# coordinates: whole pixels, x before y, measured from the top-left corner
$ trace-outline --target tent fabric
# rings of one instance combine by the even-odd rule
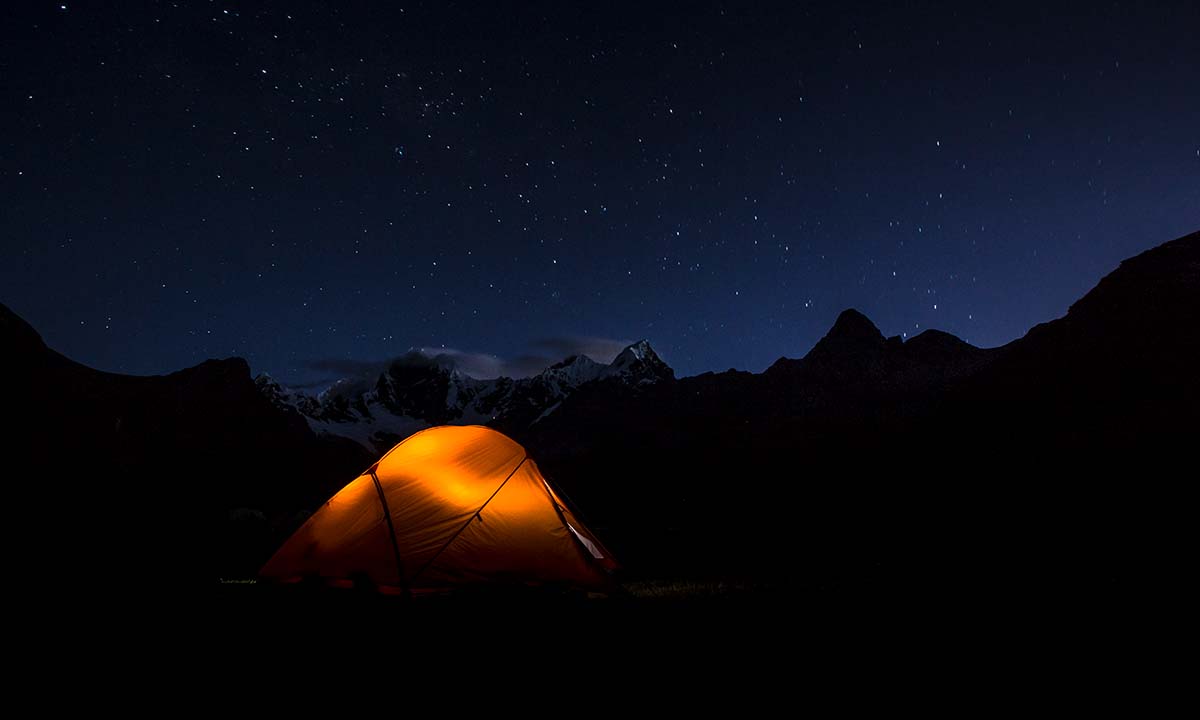
[[[296,531],[259,572],[262,577],[289,583],[315,577],[340,585],[367,578],[380,589],[431,590],[483,583],[553,584],[598,590],[608,587],[608,574],[617,565],[603,545],[564,504],[520,445],[496,430],[480,426],[442,426],[420,431],[398,444],[378,462],[336,494]]]

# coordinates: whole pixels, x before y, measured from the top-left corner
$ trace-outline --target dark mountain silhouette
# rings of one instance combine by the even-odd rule
[[[1173,486],[1200,429],[1200,322],[1200,234],[1192,234],[1127,260],[1058,320],[1047,322],[1005,347],[983,351],[942,332],[928,331],[906,342],[883,336],[866,317],[852,310],[843,313],[826,336],[801,360],[781,359],[760,375],[734,372],[700,375],[624,397],[582,392],[562,404],[554,423],[533,427],[526,441],[549,474],[565,485],[619,554],[666,566],[690,557],[695,572],[781,574],[822,584],[869,581],[887,583],[980,582],[992,591],[1030,582],[1094,586],[1129,585],[1150,567],[1149,538],[1155,537],[1154,562],[1176,543],[1146,518],[1163,516],[1160,490],[1143,494],[1141,488]]]
[[[733,370],[677,379],[646,344],[632,345],[607,367],[630,370],[620,377],[604,376],[585,358],[567,359],[544,372],[547,397],[538,396],[507,430],[523,443],[635,576],[708,576],[813,588],[870,587],[895,593],[933,588],[940,592],[995,595],[1068,588],[1099,592],[1136,587],[1182,544],[1169,520],[1173,491],[1181,485],[1200,426],[1200,314],[1200,234],[1192,234],[1127,260],[1067,312],[1001,348],[981,349],[932,329],[908,340],[885,338],[867,317],[851,309],[841,314],[825,337],[800,359],[782,358],[760,375]],[[163,377],[129,377],[90,370],[50,350],[27,324],[0,305],[4,368],[15,389],[8,405],[16,467],[35,482],[16,482],[16,499],[56,507],[65,527],[44,549],[114,573],[142,572],[167,553],[171,572],[201,580],[251,571],[303,517],[374,458],[361,444],[311,431],[308,423],[320,412],[360,418],[369,401],[438,419],[452,394],[475,387],[435,364],[392,366],[371,384],[304,407],[261,378],[256,386],[244,360],[215,360]],[[40,568],[54,576],[71,574],[57,561]],[[548,393],[566,378],[573,384],[568,395]]]
[[[901,412],[900,403],[907,404],[909,410],[925,404],[930,393],[937,393],[986,366],[997,355],[994,351],[978,349],[942,331],[928,330],[906,342],[897,336],[886,339],[870,320],[852,308],[843,312],[828,333],[800,360],[781,358],[764,372],[765,385],[772,388],[771,396],[781,401],[775,408],[788,411],[813,410],[842,415],[877,411],[885,407]]]
[[[1191,234],[1128,259],[1071,307],[1065,317],[1033,327],[1025,336],[1005,346],[995,365],[974,379],[954,403],[956,413],[972,407],[989,407],[992,426],[1024,414],[1021,423],[1011,423],[1023,441],[1049,447],[1067,444],[1095,447],[1120,447],[1121,443],[1170,446],[1195,434],[1200,401],[1197,391],[1197,361],[1200,351],[1200,234]]]
[[[6,457],[11,491],[54,509],[55,531],[30,530],[50,546],[41,548],[62,558],[30,572],[51,573],[53,580],[69,580],[84,567],[115,577],[161,572],[188,578],[211,576],[224,564],[226,571],[253,570],[236,559],[247,557],[246,546],[227,547],[232,540],[266,552],[268,527],[254,527],[249,537],[234,538],[228,534],[246,507],[270,515],[293,514],[300,508],[316,506],[371,460],[359,445],[342,439],[316,437],[299,415],[278,410],[260,394],[251,379],[247,363],[243,359],[214,360],[165,376],[137,377],[97,371],[70,360],[46,347],[39,334],[7,308],[0,304],[0,344],[4,349],[4,373],[16,391],[6,409],[16,433]],[[46,518],[30,515],[17,518],[34,526]]]

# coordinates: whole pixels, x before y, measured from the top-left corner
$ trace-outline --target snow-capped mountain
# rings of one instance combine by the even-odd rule
[[[488,424],[511,432],[527,428],[551,414],[566,397],[585,384],[604,381],[635,388],[674,378],[673,370],[661,360],[645,339],[623,349],[610,364],[599,363],[584,355],[573,355],[529,378],[514,379],[506,377],[478,380],[459,371],[448,358],[411,352],[394,360],[376,377],[346,378],[315,396],[283,387],[266,373],[254,379],[259,391],[279,408],[292,408],[305,418],[314,431],[351,438],[372,450],[382,451],[416,430],[440,424]]]

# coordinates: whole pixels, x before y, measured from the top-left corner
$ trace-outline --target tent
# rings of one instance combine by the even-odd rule
[[[610,554],[556,494],[522,446],[497,431],[481,426],[440,426],[410,435],[324,504],[282,546],[260,571],[261,577],[286,583],[318,578],[338,587],[367,582],[385,592],[428,591],[484,583],[566,586],[594,590],[607,589],[609,572],[617,567]]]

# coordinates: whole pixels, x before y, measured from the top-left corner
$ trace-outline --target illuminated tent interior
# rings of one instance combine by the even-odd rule
[[[385,592],[431,591],[485,583],[548,585],[600,590],[608,588],[608,573],[617,566],[606,549],[577,518],[549,485],[523,447],[499,432],[480,426],[441,426],[418,432],[398,444],[374,465],[333,496],[290,537],[260,571],[262,577],[286,583],[316,578],[339,587],[366,581]]]

